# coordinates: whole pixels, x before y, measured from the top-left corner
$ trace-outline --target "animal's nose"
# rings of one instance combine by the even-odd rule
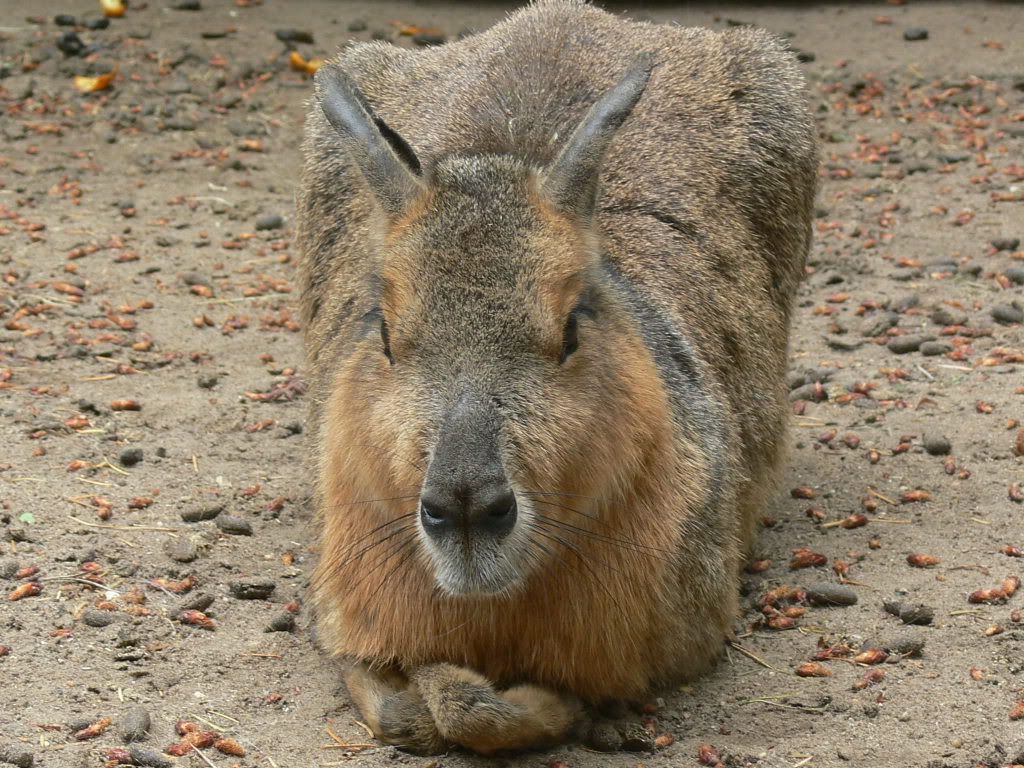
[[[420,515],[425,532],[432,537],[439,537],[460,531],[470,534],[478,534],[500,537],[506,535],[514,526],[517,516],[517,504],[515,495],[510,488],[502,484],[491,484],[485,487],[476,489],[449,489],[428,485],[420,495]]]

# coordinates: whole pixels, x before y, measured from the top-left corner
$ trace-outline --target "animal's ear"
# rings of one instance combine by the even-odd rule
[[[421,166],[412,148],[401,136],[375,115],[365,97],[351,78],[338,65],[327,65],[320,68],[315,77],[316,96],[326,118],[339,134],[342,145],[362,173],[368,185],[386,212],[393,216],[400,215],[412,200],[422,192],[423,184],[420,178]]]
[[[629,115],[646,88],[654,60],[647,54],[637,59],[617,84],[592,106],[582,121],[575,129],[544,177],[543,188],[549,198],[561,211],[585,218],[593,214],[597,195],[597,184],[604,155],[615,133]]]

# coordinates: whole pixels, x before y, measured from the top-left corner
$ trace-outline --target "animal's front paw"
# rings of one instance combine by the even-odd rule
[[[420,668],[412,673],[412,681],[430,710],[439,734],[446,740],[482,754],[543,748],[558,743],[566,738],[580,714],[580,708],[574,700],[538,686],[525,685],[499,691],[480,675],[470,670],[448,664],[437,664]]]
[[[432,715],[416,687],[410,685],[405,677],[393,670],[376,670],[363,663],[356,663],[345,679],[351,697],[376,738],[383,742],[417,754],[426,755],[440,754],[448,750],[448,743],[439,733]]]

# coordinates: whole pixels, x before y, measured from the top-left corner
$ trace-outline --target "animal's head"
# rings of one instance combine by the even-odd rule
[[[355,499],[357,504],[326,514],[383,515],[371,521],[384,534],[405,528],[408,546],[421,554],[441,589],[449,594],[496,593],[514,589],[549,559],[568,556],[574,530],[588,528],[589,517],[640,470],[665,427],[664,394],[635,322],[602,265],[594,219],[601,163],[611,139],[644,91],[651,68],[646,60],[633,68],[590,109],[550,166],[537,170],[512,157],[447,157],[425,172],[410,145],[375,115],[352,81],[336,66],[323,67],[317,75],[317,96],[324,113],[379,206],[372,304],[363,308],[363,336],[338,371],[327,412],[325,471],[328,497]],[[396,500],[360,506],[365,498]]]

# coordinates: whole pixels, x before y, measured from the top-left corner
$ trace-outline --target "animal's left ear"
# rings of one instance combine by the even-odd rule
[[[564,147],[545,175],[542,186],[545,193],[558,209],[581,218],[587,218],[593,214],[597,196],[597,185],[603,158],[615,133],[630,114],[646,88],[654,62],[650,55],[645,54],[636,60],[618,83],[596,102],[570,136]]]
[[[341,143],[361,172],[367,183],[384,210],[392,216],[400,216],[424,188],[420,175],[420,163],[410,145],[395,131],[377,116],[351,77],[336,64],[329,64],[320,68],[315,77],[316,94],[324,115],[337,132]]]

